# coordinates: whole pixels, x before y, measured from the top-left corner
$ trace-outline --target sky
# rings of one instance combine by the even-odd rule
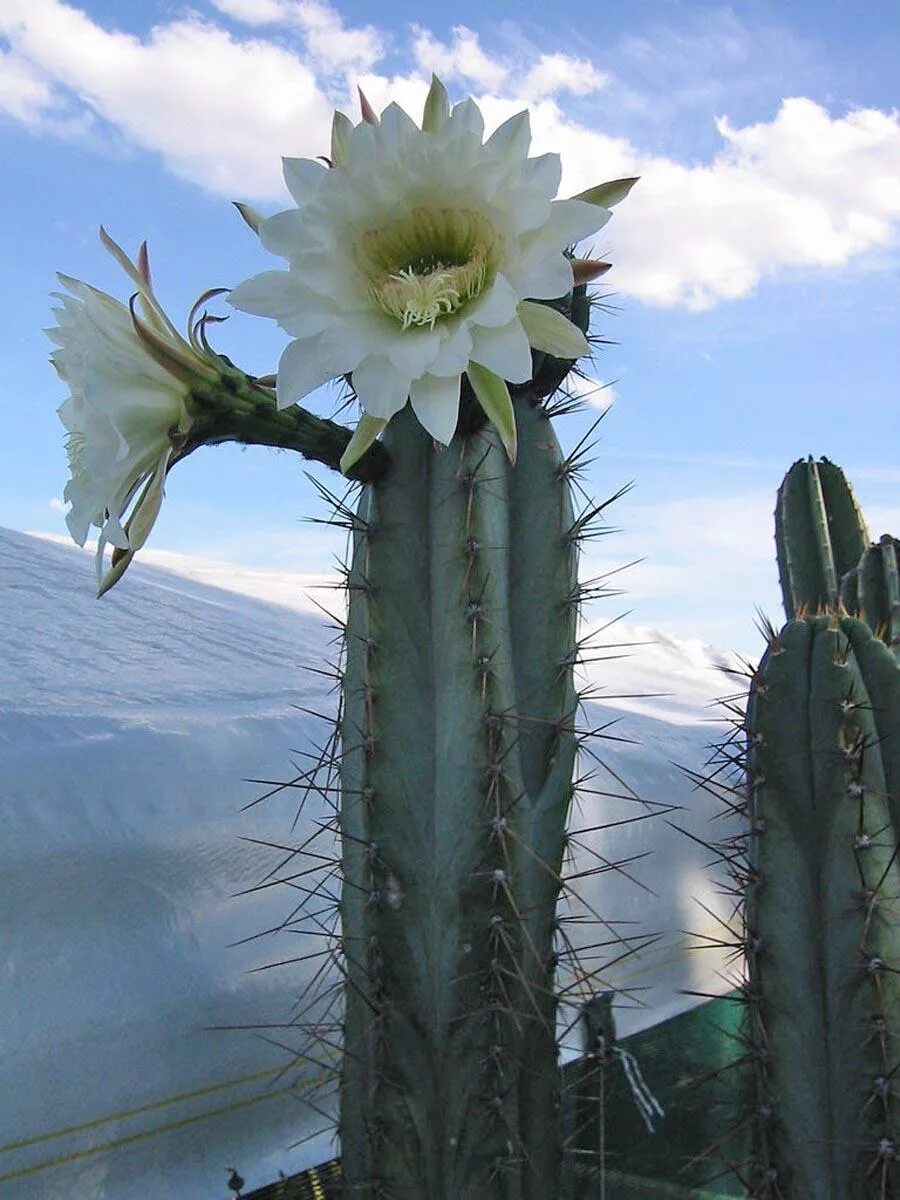
[[[641,559],[618,577],[625,595],[603,603],[608,617],[627,609],[635,622],[756,656],[755,608],[781,617],[771,526],[776,488],[791,462],[804,455],[826,455],[846,468],[875,535],[900,531],[895,425],[900,354],[897,300],[900,235],[900,11],[893,6],[806,2],[714,4],[642,0],[628,4],[459,3],[454,6],[308,0],[197,0],[190,5],[150,0],[0,0],[0,161],[3,167],[0,314],[4,436],[0,445],[0,526],[65,535],[63,430],[54,411],[67,394],[48,361],[54,271],[63,271],[126,299],[131,286],[96,240],[101,222],[131,252],[147,238],[158,296],[179,326],[199,293],[283,264],[265,253],[228,201],[241,199],[270,214],[288,206],[279,157],[325,154],[335,106],[358,118],[353,97],[358,82],[378,109],[394,99],[418,117],[432,70],[444,79],[454,100],[474,95],[490,129],[525,106],[531,111],[532,153],[560,152],[563,197],[606,179],[638,174],[642,180],[589,247],[615,263],[601,284],[609,306],[594,329],[610,341],[587,367],[596,384],[582,412],[557,422],[562,445],[572,446],[605,408],[586,488],[598,498],[635,484],[610,511],[611,535],[590,546],[583,568],[587,576]],[[170,474],[165,503],[144,558],[173,553],[293,575],[327,573],[344,546],[338,532],[305,519],[326,515],[297,455],[231,446],[198,452]],[[286,339],[271,322],[235,312],[214,334],[216,345],[250,373],[273,371]],[[327,416],[335,409],[335,392],[322,390],[309,405]],[[327,469],[309,472],[333,488]]]

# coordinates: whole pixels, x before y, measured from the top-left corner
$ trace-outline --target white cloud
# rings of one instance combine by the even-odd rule
[[[541,55],[538,61],[525,75],[518,87],[524,99],[535,100],[566,90],[578,96],[601,90],[607,87],[611,81],[610,75],[597,69],[589,60],[573,58],[561,53]]]
[[[622,537],[600,538],[585,549],[581,571],[585,578],[600,575],[636,558],[642,560],[609,582],[626,590],[617,610],[633,610],[632,619],[650,624],[681,637],[699,637],[705,641],[755,654],[759,640],[755,630],[755,606],[760,605],[777,624],[782,616],[775,554],[771,491],[767,489],[714,496],[700,496],[651,504],[633,503],[634,493],[621,499],[609,511],[610,526],[627,531],[627,545]],[[609,601],[603,601],[603,612],[609,612]],[[615,458],[603,452],[599,459]]]
[[[0,59],[0,107],[31,128],[69,134],[98,117],[143,149],[159,153],[170,171],[229,198],[276,202],[284,199],[280,155],[317,156],[327,147],[334,89],[349,104],[357,77],[377,107],[394,100],[418,115],[431,69],[474,88],[490,129],[529,103],[536,152],[557,151],[564,161],[562,195],[605,179],[639,173],[641,181],[594,248],[615,261],[614,288],[651,304],[700,308],[748,295],[762,279],[780,272],[843,268],[896,244],[900,215],[900,113],[861,108],[836,116],[805,97],[786,98],[771,119],[739,128],[724,115],[714,124],[721,146],[707,162],[689,163],[643,152],[634,143],[575,122],[552,94],[624,88],[587,60],[558,53],[537,54],[527,63],[519,46],[505,55],[487,53],[475,32],[460,24],[445,43],[421,26],[411,27],[407,74],[378,74],[387,41],[372,27],[346,28],[338,12],[319,0],[213,0],[221,12],[255,28],[252,37],[239,36],[193,14],[158,25],[143,38],[108,30],[63,0],[1,0],[0,31],[11,47]],[[258,29],[271,24],[298,32],[303,48],[260,36]]]
[[[224,14],[244,23],[252,25],[260,25],[280,23],[284,21],[287,6],[283,0],[212,0],[214,7]]]
[[[413,54],[419,66],[446,79],[462,79],[488,89],[495,90],[502,87],[509,72],[506,66],[483,51],[477,34],[461,25],[453,28],[453,39],[449,45],[438,40],[428,31],[420,27],[416,27],[413,45]]]
[[[57,103],[52,86],[36,72],[33,66],[16,54],[0,52],[0,108],[16,119],[29,126],[37,125],[45,111]]]
[[[612,384],[589,376],[579,376],[573,372],[566,380],[566,388],[580,398],[585,400],[589,406],[604,411],[616,402],[618,396]]]
[[[311,58],[326,70],[334,71],[347,70],[355,72],[369,69],[383,54],[382,38],[372,26],[347,29],[339,13],[330,5],[319,0],[212,0],[213,5],[221,12],[241,22],[255,26],[275,24],[298,29],[305,37],[307,50]]]
[[[12,40],[15,50],[60,85],[76,93],[84,104],[143,148],[161,153],[171,172],[227,196],[256,198],[283,194],[279,153],[313,156],[320,153],[332,110],[311,69],[285,48],[262,40],[237,41],[222,29],[193,17],[155,27],[144,42],[129,34],[106,31],[79,10],[55,0],[5,0],[0,12],[0,31]]]
[[[67,512],[69,506],[62,500],[58,497],[53,497],[48,501],[48,506],[52,511],[63,513]]]
[[[617,267],[614,286],[655,305],[684,305],[695,310],[749,294],[761,279],[784,269],[842,267],[861,254],[896,240],[900,211],[900,114],[870,109],[855,110],[836,118],[808,98],[785,99],[773,120],[738,129],[725,120],[717,122],[724,146],[709,164],[684,165],[669,158],[643,155],[630,143],[567,121],[554,101],[546,101],[532,107],[536,149],[560,151],[564,162],[563,192],[575,192],[602,177],[636,174],[642,178],[603,236]]]
[[[370,68],[383,54],[382,40],[372,27],[345,29],[340,18],[329,5],[309,0],[301,0],[294,7],[295,20],[306,36],[308,49],[319,62],[333,70],[344,69],[358,72]]]

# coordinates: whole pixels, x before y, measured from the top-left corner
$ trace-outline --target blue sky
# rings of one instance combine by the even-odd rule
[[[602,425],[589,487],[599,496],[635,480],[613,517],[622,534],[602,540],[586,571],[644,558],[621,579],[629,594],[605,605],[608,616],[628,606],[632,621],[755,653],[754,605],[779,615],[771,523],[775,489],[788,465],[801,454],[826,454],[848,470],[875,534],[900,531],[895,429],[900,353],[897,298],[900,216],[900,123],[896,63],[900,58],[900,12],[848,3],[711,4],[459,3],[453,7],[290,0],[198,0],[192,5],[114,0],[4,0],[0,6],[0,147],[5,183],[0,241],[5,436],[0,447],[0,525],[64,534],[60,501],[67,471],[56,407],[66,395],[48,362],[51,293],[59,269],[125,298],[129,287],[95,238],[100,222],[131,251],[147,237],[158,293],[177,325],[199,293],[274,266],[227,201],[244,198],[269,213],[287,205],[279,180],[279,156],[324,153],[332,107],[345,107],[358,79],[379,107],[392,98],[418,111],[431,68],[443,75],[454,98],[474,94],[492,125],[527,104],[531,108],[535,153],[557,149],[564,159],[563,195],[616,175],[639,173],[643,180],[594,243],[617,266],[604,282],[617,309],[598,328],[614,341],[592,364],[613,403]],[[228,447],[198,453],[173,472],[147,557],[156,549],[257,566],[316,572],[327,570],[340,539],[302,519],[323,514],[296,456]],[[285,340],[268,322],[236,313],[216,334],[218,346],[251,372],[272,370]],[[558,425],[564,444],[578,440],[596,409]],[[322,393],[314,407],[329,414],[334,398]]]

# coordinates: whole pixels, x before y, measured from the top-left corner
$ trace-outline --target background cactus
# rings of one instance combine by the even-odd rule
[[[778,490],[775,512],[775,532],[778,568],[786,617],[791,621],[803,610],[813,612],[837,606],[842,576],[856,567],[870,539],[860,507],[842,470],[824,457],[817,461],[811,457],[794,462]]]
[[[900,674],[891,654],[861,620],[832,614],[791,621],[771,643],[754,678],[746,717],[750,830],[746,901],[747,1041],[754,1072],[749,1103],[755,1143],[748,1175],[751,1196],[819,1200],[894,1196],[900,1113],[893,1093],[894,1041],[900,1022],[898,930],[894,906],[900,891],[896,830],[889,797],[897,797],[900,761],[896,736],[883,737],[876,721],[876,694],[900,700]]]
[[[857,611],[860,573],[880,601],[880,632],[892,566],[868,547],[867,527],[849,484],[837,465],[812,458],[794,463],[778,492],[776,544],[787,623],[779,634],[766,623],[767,651],[751,675],[746,710],[737,714],[734,733],[720,749],[721,778],[738,769],[736,784],[724,787],[727,806],[746,820],[744,836],[721,847],[739,901],[735,941],[744,965],[742,1054],[736,1061],[735,1087],[745,1106],[735,1130],[750,1130],[750,1146],[740,1172],[748,1195],[769,1200],[882,1200],[896,1195],[900,1113],[894,1093],[895,1041],[900,1023],[900,939],[896,911],[900,882],[897,861],[900,771],[900,671],[891,651],[864,621],[846,610]]]
[[[880,639],[890,646],[896,657],[900,652],[900,565],[900,540],[884,534],[878,542],[871,545],[864,551],[856,567],[845,574],[841,582],[840,599],[849,612],[859,615]]]

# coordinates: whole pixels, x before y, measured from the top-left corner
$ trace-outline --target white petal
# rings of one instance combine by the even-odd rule
[[[383,351],[395,368],[409,377],[417,378],[423,374],[434,360],[440,348],[440,336],[437,331],[427,328],[401,330],[392,337],[383,341]]]
[[[305,158],[286,158],[282,158],[284,180],[291,194],[298,206],[303,207],[315,194],[324,176],[327,169],[321,162]]]
[[[320,338],[314,337],[306,339],[298,339],[290,342],[281,355],[277,375],[276,391],[278,408],[283,408],[295,403],[323,384],[343,373],[341,367],[336,367],[331,357],[320,352]]]
[[[540,227],[547,221],[551,206],[551,199],[535,189],[524,186],[514,186],[503,190],[503,207],[508,216],[509,228],[518,237]]]
[[[547,221],[531,237],[538,241],[548,250],[552,248],[561,249],[574,244],[584,237],[601,229],[611,217],[610,211],[580,200],[559,200],[552,203]]]
[[[573,274],[571,264],[559,250],[544,254],[542,246],[527,252],[516,264],[506,268],[505,272],[517,295],[523,299],[557,299],[567,295],[573,287]]]
[[[333,318],[333,306],[327,303],[322,296],[302,286],[296,272],[274,270],[263,272],[244,281],[231,291],[227,299],[232,306],[242,311],[274,319],[293,337],[308,337],[322,331]]]
[[[485,150],[506,160],[516,160],[526,158],[531,139],[529,114],[526,110],[514,115],[498,127],[485,143]]]
[[[461,320],[455,327],[446,323],[441,329],[442,340],[440,349],[428,369],[430,375],[447,376],[458,375],[464,371],[469,360],[472,347],[472,334],[467,323]]]
[[[483,117],[478,107],[470,97],[454,106],[443,130],[449,133],[455,133],[461,130],[474,134],[480,139],[483,137],[484,127]]]
[[[507,381],[514,383],[526,383],[532,378],[532,360],[530,344],[518,317],[507,325],[497,329],[473,329],[473,344],[470,359]]]
[[[460,391],[460,377],[435,377],[429,373],[411,383],[409,398],[418,420],[432,437],[446,445],[451,441],[457,425]]]
[[[464,310],[464,320],[475,325],[493,327],[505,325],[515,316],[519,298],[509,282],[502,274],[498,274],[487,291]]]
[[[373,356],[366,359],[355,368],[352,375],[353,386],[366,412],[373,417],[388,420],[407,403],[410,387],[410,376],[401,374],[385,357]]]
[[[122,549],[129,549],[129,541],[128,536],[122,526],[118,515],[111,512],[104,524],[103,529],[103,540],[117,548]]]
[[[73,501],[71,509],[65,514],[65,520],[71,536],[78,545],[83,547],[90,527],[93,522],[94,513],[90,513],[83,507]]]
[[[522,165],[522,184],[541,193],[551,200],[555,197],[561,181],[562,167],[560,154],[550,152],[533,158],[528,158]]]
[[[402,146],[409,142],[411,138],[419,137],[421,131],[412,119],[396,102],[391,102],[381,114],[380,123],[376,128],[376,140],[380,145],[380,149],[386,149],[389,144],[393,148]]]
[[[311,238],[304,215],[299,209],[293,208],[274,214],[263,221],[259,228],[259,236],[262,246],[271,252],[287,259],[292,260],[310,250],[319,248],[320,243]]]

